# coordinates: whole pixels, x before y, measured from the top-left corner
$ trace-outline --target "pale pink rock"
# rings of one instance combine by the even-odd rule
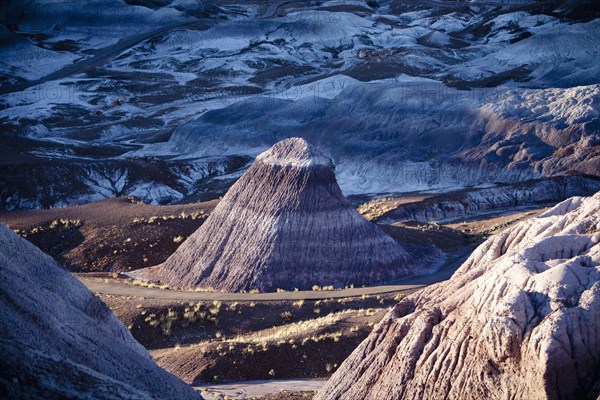
[[[489,239],[480,246],[448,281],[430,286],[406,298],[393,308],[368,337],[351,355],[316,396],[315,400],[336,399],[457,399],[598,399],[600,387],[600,192],[592,197],[568,199],[537,218],[523,222]]]
[[[160,368],[143,347],[103,302],[67,271],[31,243],[18,236],[5,225],[0,223],[0,399],[44,399],[147,400],[156,399],[201,400],[201,396],[181,380]]]

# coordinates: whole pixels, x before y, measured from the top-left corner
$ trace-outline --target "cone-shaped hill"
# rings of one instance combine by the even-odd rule
[[[277,289],[309,289],[314,285],[365,285],[387,282],[411,273],[411,260],[401,246],[381,231],[379,227],[363,218],[344,197],[338,185],[329,159],[301,138],[292,138],[281,141],[260,155],[246,172],[230,189],[204,224],[164,263],[158,266],[133,272],[131,276],[163,283],[178,288],[211,287],[218,290],[234,291],[255,289],[270,291]]]
[[[104,303],[68,272],[56,264],[54,260],[25,239],[19,237],[4,225],[0,223],[0,399],[144,399],[200,399],[193,389],[179,379],[160,368]]]

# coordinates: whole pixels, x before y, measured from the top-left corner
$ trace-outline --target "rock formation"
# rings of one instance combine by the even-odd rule
[[[316,396],[317,400],[336,399],[597,399],[600,391],[600,192],[589,198],[574,197],[563,202],[533,220],[525,221],[485,241],[449,280],[426,288],[406,298],[388,313],[372,333],[351,355]]]
[[[381,217],[377,219],[377,223],[391,223],[403,220],[412,220],[424,222],[435,221],[472,214],[476,215],[494,210],[498,211],[512,209],[519,207],[530,207],[536,204],[541,207],[548,204],[554,204],[574,196],[590,196],[600,190],[600,179],[592,177],[572,176],[557,176],[554,177],[528,181],[511,185],[501,185],[485,188],[474,188],[448,193],[434,195],[423,201],[419,202],[404,204],[386,213]]]
[[[375,225],[365,220],[342,195],[328,158],[301,138],[291,138],[278,143],[260,155],[248,170],[231,188],[204,224],[164,263],[159,266],[133,272],[132,276],[164,283],[177,288],[209,287],[229,291],[256,289],[263,291],[282,289],[309,289],[314,285],[360,285],[387,282],[411,273],[409,256],[401,247]]]
[[[144,348],[133,338],[128,330],[114,315],[106,305],[66,271],[32,244],[14,234],[4,225],[0,223],[0,398],[27,399],[200,399],[199,395],[179,379],[158,367]]]

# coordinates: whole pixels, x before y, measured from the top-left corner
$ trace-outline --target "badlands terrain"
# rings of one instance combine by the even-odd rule
[[[380,0],[376,1],[6,0],[0,7],[0,398],[188,399],[258,398],[265,399],[600,399],[600,249],[600,6],[587,0],[509,1]]]
[[[599,26],[597,3],[584,1],[506,2],[389,1],[233,2],[91,0],[85,3],[67,0],[11,0],[4,3],[0,47],[0,123],[0,207],[11,210],[71,205],[128,194],[153,204],[209,200],[222,195],[260,153],[285,137],[302,136],[333,158],[340,187],[346,196],[373,196],[507,184],[565,174],[598,176]]]

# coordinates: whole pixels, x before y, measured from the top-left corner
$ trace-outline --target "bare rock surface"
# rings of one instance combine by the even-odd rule
[[[423,201],[404,204],[384,214],[375,221],[382,223],[391,223],[404,220],[429,221],[440,221],[498,210],[506,210],[537,205],[547,205],[554,204],[576,195],[583,195],[590,196],[600,190],[600,179],[593,177],[571,176],[557,176],[554,177],[528,181],[510,185],[482,188],[472,188],[449,193],[444,193],[431,196]]]
[[[597,399],[600,391],[600,192],[589,198],[573,197],[557,205],[537,218],[522,222],[489,239],[479,247],[449,280],[426,288],[406,298],[393,308],[369,336],[340,367],[317,396],[316,400],[339,399]]]
[[[193,389],[174,376],[159,368],[147,352],[131,335],[128,329],[121,323],[104,303],[52,259],[32,244],[14,234],[4,225],[0,223],[0,398],[23,399],[200,399]]]
[[[377,226],[364,219],[343,196],[327,157],[303,139],[291,138],[278,143],[260,155],[249,169],[227,193],[204,224],[164,263],[159,266],[133,272],[132,276],[161,282],[177,288],[209,287],[220,290],[233,291],[257,289],[264,291],[283,289],[309,289],[314,285],[338,286],[383,283],[418,271],[412,267],[413,263],[406,251]]]

